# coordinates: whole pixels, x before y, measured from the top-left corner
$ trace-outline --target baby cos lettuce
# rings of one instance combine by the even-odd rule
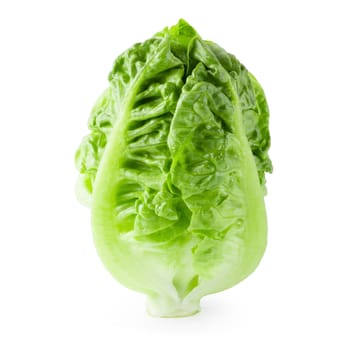
[[[76,188],[79,201],[91,207],[94,240],[99,254],[106,267],[118,281],[129,288],[148,294],[148,312],[157,316],[183,316],[197,313],[201,297],[232,287],[246,277],[257,267],[266,247],[265,172],[272,172],[271,163],[267,153],[270,143],[268,124],[269,113],[263,90],[257,81],[236,58],[214,43],[202,40],[195,30],[181,19],[178,24],[157,34],[143,43],[137,43],[118,57],[109,76],[110,85],[102,94],[94,106],[88,124],[91,133],[84,138],[76,154],[76,164],[80,174]]]

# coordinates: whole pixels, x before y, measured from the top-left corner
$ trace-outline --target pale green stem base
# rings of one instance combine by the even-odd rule
[[[200,304],[199,300],[195,301],[191,300],[192,301],[180,300],[175,300],[171,298],[157,296],[155,297],[151,297],[149,296],[147,300],[147,311],[151,316],[156,317],[185,317],[193,315],[200,311]]]

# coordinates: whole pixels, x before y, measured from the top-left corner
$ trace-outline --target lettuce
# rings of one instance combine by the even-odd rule
[[[76,165],[80,173],[77,184],[77,196],[80,201],[91,208],[94,240],[98,253],[106,267],[116,279],[129,288],[148,295],[148,310],[151,315],[172,317],[190,315],[198,312],[201,297],[232,287],[247,276],[257,267],[265,251],[267,226],[264,201],[265,189],[265,173],[273,170],[267,153],[270,145],[268,122],[269,114],[264,92],[257,81],[236,58],[214,43],[202,40],[195,30],[183,20],[173,27],[165,29],[143,43],[137,43],[118,57],[109,76],[110,84],[94,105],[88,124],[91,133],[84,138],[76,154]]]

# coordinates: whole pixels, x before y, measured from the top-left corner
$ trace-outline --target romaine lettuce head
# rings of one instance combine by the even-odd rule
[[[201,297],[232,287],[247,276],[257,267],[266,247],[265,172],[272,172],[271,163],[267,153],[270,143],[268,124],[269,113],[263,90],[257,81],[236,58],[214,43],[202,40],[195,30],[183,20],[173,27],[165,29],[144,43],[137,43],[118,57],[109,76],[110,85],[102,94],[93,108],[88,124],[90,132],[83,140],[76,154],[76,164],[80,174],[77,185],[77,194],[80,201],[91,208],[94,239],[98,253],[106,267],[118,281],[129,288],[148,294],[148,312],[157,316],[183,316],[197,313]]]

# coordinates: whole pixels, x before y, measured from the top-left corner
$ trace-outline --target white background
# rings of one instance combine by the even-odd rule
[[[1,163],[0,186],[1,217],[0,222],[0,348],[5,350],[20,349],[237,349],[350,349],[350,286],[350,202],[349,170],[350,132],[350,68],[349,39],[350,27],[348,1],[179,1],[4,1],[0,4],[0,159]],[[125,289],[106,272],[95,253],[91,235],[89,210],[79,205],[75,199],[74,186],[77,174],[73,162],[75,150],[87,131],[86,122],[93,103],[107,84],[107,76],[116,56],[135,42],[145,40],[166,26],[175,24],[181,16],[197,29],[203,38],[213,40],[238,57],[256,76],[264,87],[270,105],[272,145],[270,154],[274,164],[274,174],[268,177],[268,195],[266,199],[269,221],[269,245],[262,263],[253,275],[232,289],[203,299],[201,313],[190,318],[174,319],[153,319],[144,312],[144,296]]]

